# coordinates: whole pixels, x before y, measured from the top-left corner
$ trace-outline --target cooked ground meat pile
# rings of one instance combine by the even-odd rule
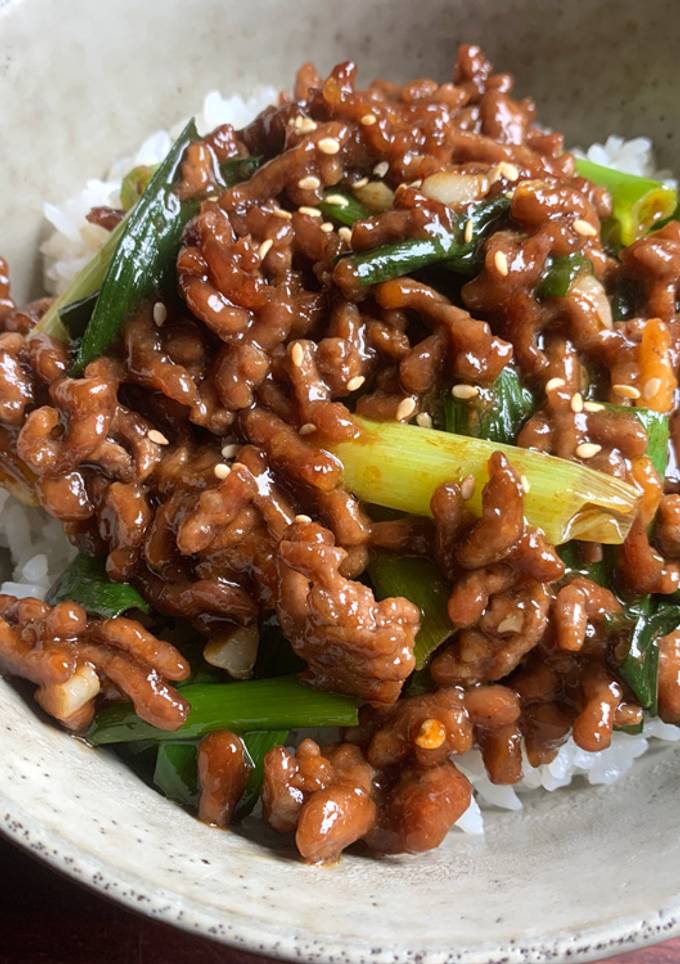
[[[630,594],[672,594],[680,587],[680,495],[672,494],[678,478],[659,479],[646,454],[648,434],[633,414],[636,401],[672,414],[679,353],[680,223],[672,221],[613,256],[601,239],[601,223],[613,213],[608,191],[578,176],[559,134],[536,127],[533,101],[513,99],[511,77],[494,72],[479,47],[464,46],[450,82],[377,83],[360,90],[354,64],[342,63],[324,80],[309,63],[298,72],[295,90],[238,133],[226,125],[191,145],[182,161],[180,197],[201,199],[178,254],[176,293],[137,308],[109,353],[70,375],[70,349],[34,328],[50,301],[15,307],[3,261],[0,270],[0,478],[17,491],[29,487],[82,553],[105,557],[108,577],[134,584],[157,614],[186,622],[204,639],[206,658],[230,645],[247,654],[241,675],[251,672],[262,627],[275,622],[304,667],[302,678],[311,686],[354,696],[362,703],[359,725],[327,747],[306,738],[294,751],[279,745],[265,757],[264,817],[278,832],[293,833],[303,859],[330,860],[359,839],[378,853],[420,852],[437,846],[470,803],[471,789],[454,756],[479,745],[492,782],[511,785],[522,778],[522,746],[532,766],[551,760],[569,735],[588,752],[608,747],[615,726],[638,726],[643,711],[619,671],[621,639],[610,630],[623,610],[620,597],[584,574],[605,555],[600,544],[577,545],[581,566],[568,565],[524,515],[525,481],[500,449],[490,457],[479,518],[468,511],[472,480],[453,476],[432,494],[431,519],[379,514],[343,486],[342,465],[329,449],[358,433],[352,415],[440,427],[440,399],[451,394],[471,404],[506,371],[514,372],[537,400],[516,444],[573,460],[636,484],[643,494],[639,516],[614,562],[618,586]],[[77,603],[1,597],[0,669],[32,681],[41,707],[75,732],[88,727],[98,700],[130,698],[139,716],[156,727],[175,731],[190,710],[177,687],[192,671],[182,652],[133,618],[93,619]],[[496,221],[477,246],[477,266],[465,276],[430,269],[362,284],[360,262],[342,256],[451,231],[456,216],[481,202],[495,203]],[[413,675],[421,611],[405,597],[377,598],[364,571],[377,550],[435,560],[449,587],[450,633],[424,673]],[[250,766],[239,736],[217,731],[204,739],[198,756],[202,819],[226,827],[244,789]],[[660,640],[659,713],[667,722],[680,723],[680,642],[673,632]],[[539,292],[548,264],[577,255],[588,265],[559,297]],[[225,189],[217,187],[216,164],[248,156],[262,159],[252,176]],[[368,210],[349,227],[323,213],[352,193]],[[97,208],[89,217],[111,231],[123,212]],[[631,292],[625,317],[612,317],[612,302],[619,291]],[[680,421],[671,414],[671,439],[680,433]]]

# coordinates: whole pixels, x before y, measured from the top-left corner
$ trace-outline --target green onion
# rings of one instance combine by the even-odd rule
[[[99,290],[105,278],[113,255],[125,230],[126,220],[122,220],[112,231],[104,244],[87,264],[52,303],[38,324],[36,330],[44,332],[59,341],[66,342],[70,341],[70,335],[60,318],[60,313],[65,307],[84,300]]]
[[[431,655],[454,631],[447,612],[447,604],[451,589],[443,579],[436,565],[427,559],[399,556],[386,552],[377,552],[368,567],[368,574],[379,600],[392,596],[403,596],[418,606],[421,612],[421,622],[415,643],[416,670],[420,670],[428,661]]]
[[[541,528],[550,542],[557,544],[576,538],[586,541],[621,544],[631,526],[638,502],[638,493],[632,486],[618,479],[576,463],[529,450],[395,422],[376,423],[354,416],[361,434],[355,439],[338,443],[331,449],[344,465],[344,481],[348,488],[362,499],[415,515],[430,516],[430,500],[436,488],[443,483],[472,475],[477,485],[468,506],[478,514],[481,508],[481,491],[487,479],[487,461],[495,451],[502,451],[519,474],[524,475],[531,486],[525,497],[525,507],[529,523]]]
[[[159,165],[138,165],[126,174],[122,180],[120,193],[121,205],[126,212],[132,209],[147,188],[149,182],[156,171]]]
[[[668,456],[669,432],[669,417],[662,413],[642,407],[631,407],[609,403],[601,403],[606,411],[618,416],[634,416],[646,431],[648,441],[645,453],[651,461],[655,470],[662,480],[665,476]]]
[[[536,289],[536,294],[541,298],[566,296],[576,278],[585,271],[592,273],[592,264],[590,260],[578,252],[560,257],[548,257],[544,269]]]
[[[443,262],[456,273],[471,274],[479,267],[480,259],[479,247],[481,242],[509,209],[510,201],[503,196],[471,205],[457,220],[455,230],[451,233],[443,231],[421,239],[412,239],[380,247],[341,259],[341,263],[348,265],[359,284],[363,286],[372,285],[409,274],[430,265]],[[464,241],[465,227],[468,221],[472,221],[472,240]]]
[[[141,720],[129,703],[116,703],[102,709],[86,736],[94,745],[154,739],[158,741],[199,738],[214,730],[229,730],[240,733],[250,730],[264,730],[330,726],[354,726],[358,721],[357,703],[354,699],[337,694],[318,691],[306,686],[293,677],[218,684],[193,684],[182,688],[182,696],[189,702],[191,709],[187,720],[183,726],[172,732],[160,730]]]
[[[172,271],[184,226],[197,210],[197,202],[181,203],[174,190],[176,173],[186,148],[198,136],[194,122],[190,120],[149,181],[144,192],[129,214],[113,231],[105,244],[48,310],[37,328],[63,340],[68,340],[68,334],[58,317],[60,309],[101,289],[91,317],[81,340],[73,371],[79,374],[89,362],[102,355],[117,336],[123,323],[143,300],[153,294]]]
[[[357,199],[349,193],[334,188],[326,191],[324,200],[320,202],[318,206],[325,218],[343,225],[352,226],[356,221],[365,219],[371,216],[371,212]]]
[[[50,307],[39,323],[38,329],[64,342],[83,335],[73,369],[77,374],[93,359],[102,355],[117,336],[124,322],[140,303],[168,283],[172,275],[183,229],[196,212],[199,203],[195,200],[180,202],[174,190],[176,174],[186,148],[198,135],[194,122],[190,120],[160,165],[134,169],[124,178],[121,190],[122,203],[130,212],[116,227],[102,247]],[[226,187],[251,176],[262,161],[259,157],[228,158],[220,167],[220,187]],[[99,293],[84,331],[81,330],[83,305],[95,292]],[[65,323],[60,316],[63,312],[67,318],[76,310],[76,320],[72,326]]]
[[[147,785],[153,786],[153,777],[156,760],[157,744],[151,741],[141,741],[137,743],[119,744],[112,748],[114,753]]]
[[[80,553],[69,565],[49,591],[47,601],[51,606],[62,600],[71,600],[83,606],[88,613],[108,618],[114,618],[131,609],[138,609],[145,613],[149,613],[149,606],[133,585],[123,582],[115,582],[108,578],[105,567],[105,560],[101,557],[91,557]]]
[[[264,774],[264,758],[269,751],[275,747],[285,744],[288,737],[288,729],[248,732],[242,737],[252,766],[245,790],[235,811],[235,819],[242,819],[251,812],[260,796]]]
[[[291,675],[303,671],[306,664],[294,651],[289,641],[283,634],[277,619],[273,616],[268,616],[260,623],[260,636],[257,657],[254,669],[255,678],[267,678]]]
[[[437,688],[434,686],[428,666],[414,671],[405,683],[402,693],[402,697],[406,697],[419,696],[431,692]]]
[[[251,156],[229,158],[221,163],[219,168],[223,187],[229,187],[242,181],[248,180],[261,165],[263,160],[262,156]]]
[[[153,783],[166,797],[192,811],[197,809],[200,796],[198,772],[198,741],[168,742],[153,745],[157,752]],[[288,730],[251,731],[242,736],[247,758],[251,767],[245,790],[235,810],[234,820],[242,819],[250,813],[259,799],[264,775],[264,757],[273,747],[285,744],[288,737]]]
[[[605,546],[601,560],[587,563],[583,561],[580,544],[576,541],[570,541],[558,547],[558,553],[565,565],[567,576],[581,575],[600,585],[611,589],[613,584],[616,559],[615,550]]]
[[[658,639],[680,626],[680,606],[658,601],[648,595],[637,600],[627,606],[622,617],[613,617],[611,621],[615,631],[622,623],[629,625],[632,621],[633,626],[627,655],[618,667],[618,673],[630,687],[640,705],[651,715],[656,716],[658,712],[658,664],[659,658]]]
[[[79,299],[66,305],[59,310],[59,319],[67,331],[71,340],[76,340],[82,336],[87,327],[100,292],[98,290],[92,294]]]
[[[613,211],[612,219],[615,239],[619,244],[626,246],[645,234],[661,221],[669,219],[673,214],[678,204],[677,191],[668,187],[659,181],[625,173],[597,164],[585,159],[576,158],[576,169],[579,175],[607,189],[612,197]]]
[[[197,742],[166,742],[157,746],[157,754],[153,780],[154,785],[168,798],[191,810],[196,809],[200,794],[197,769]]]
[[[123,324],[139,305],[162,287],[174,269],[184,227],[197,210],[198,201],[181,203],[174,189],[176,174],[186,149],[198,136],[194,122],[190,121],[150,180],[143,194],[124,222],[125,230],[113,255],[90,321],[79,346],[74,366],[75,372],[82,372],[89,362],[101,356],[116,338]]]
[[[643,300],[643,294],[640,282],[627,277],[617,279],[610,291],[609,298],[612,310],[612,317],[614,321],[630,320],[639,314],[639,308]]]
[[[500,374],[492,387],[488,388],[480,387],[477,395],[471,399],[459,399],[447,392],[443,406],[444,429],[448,432],[513,445],[522,426],[534,410],[534,401],[530,392],[523,387],[516,372],[507,366]]]
[[[653,410],[640,407],[629,408],[624,406],[612,406],[606,405],[607,409],[619,410],[634,414],[647,433],[648,441],[646,452],[660,478],[664,480],[666,472],[670,431],[668,415]]]

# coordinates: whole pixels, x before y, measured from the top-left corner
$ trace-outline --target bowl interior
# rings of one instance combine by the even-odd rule
[[[667,750],[644,757],[620,786],[595,789],[573,788],[533,799],[522,814],[489,814],[485,839],[452,834],[440,851],[415,859],[372,860],[350,855],[332,869],[308,868],[294,861],[280,839],[253,825],[238,834],[222,834],[199,824],[146,788],[108,754],[96,752],[45,723],[10,685],[0,680],[0,816],[8,833],[71,874],[149,913],[251,949],[315,960],[506,959],[601,955],[620,942],[636,943],[678,930],[680,844],[673,801],[680,771],[680,753]],[[297,64],[311,57],[323,68],[352,56],[365,74],[449,77],[457,41],[481,41],[499,68],[517,72],[519,89],[538,100],[542,122],[564,129],[568,143],[585,144],[614,132],[629,136],[645,133],[656,139],[660,164],[671,164],[680,147],[680,131],[672,126],[678,89],[673,61],[680,42],[680,24],[670,0],[585,2],[430,0],[345,0],[342,7],[312,0],[174,0],[96,4],[70,0],[67,17],[51,0],[0,0],[0,141],[3,145],[3,176],[0,182],[0,251],[9,258],[19,298],[38,292],[42,200],[59,201],[135,146],[149,131],[169,124],[198,107],[207,89],[240,90],[261,81],[288,85]]]

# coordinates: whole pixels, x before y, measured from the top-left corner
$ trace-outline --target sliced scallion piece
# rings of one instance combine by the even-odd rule
[[[522,386],[517,371],[507,366],[502,371],[493,385],[489,388],[479,387],[476,395],[469,399],[458,398],[447,392],[443,406],[444,427],[447,432],[509,444],[514,443],[521,427],[534,410],[534,401],[530,392]]]
[[[423,238],[411,239],[383,246],[339,259],[343,271],[351,274],[361,286],[373,285],[412,273],[427,266],[444,262],[454,273],[471,274],[479,265],[479,254],[480,244],[495,225],[509,211],[510,201],[502,196],[470,205],[457,219],[455,229],[451,233],[443,231]],[[473,227],[466,235],[466,226],[469,221]]]
[[[157,752],[153,783],[167,798],[192,811],[197,810],[200,794],[198,771],[198,741],[168,742],[157,745]],[[254,731],[243,734],[242,738],[250,768],[247,785],[234,813],[234,820],[242,819],[250,813],[260,797],[264,773],[264,759],[269,749],[287,742],[288,730],[269,731]]]
[[[576,278],[585,271],[591,274],[593,270],[591,261],[580,253],[576,252],[565,256],[548,258],[542,275],[536,288],[536,293],[540,298],[553,297],[565,297]]]
[[[93,744],[103,744],[144,740],[175,741],[199,738],[214,730],[229,730],[240,733],[252,730],[273,730],[311,727],[356,725],[358,717],[357,702],[350,697],[318,691],[304,685],[294,676],[221,684],[193,684],[182,687],[182,696],[192,706],[189,715],[182,727],[172,732],[157,729],[139,718],[129,703],[110,704],[100,711],[86,736]]]
[[[376,552],[368,567],[368,573],[378,599],[400,596],[407,598],[421,610],[421,621],[415,644],[416,670],[426,665],[431,655],[455,631],[446,612],[450,588],[443,579],[436,565],[428,559],[401,556],[386,552]]]
[[[659,659],[658,638],[680,627],[680,606],[657,600],[653,597],[646,596],[632,602],[626,607],[622,616],[612,618],[615,633],[618,627],[623,625],[623,631],[629,632],[629,646],[627,654],[618,668],[619,675],[628,683],[637,701],[651,716],[658,715],[658,663]]]
[[[463,479],[470,474],[477,482],[469,506],[477,514],[481,508],[481,491],[488,478],[487,463],[494,451],[502,451],[519,474],[524,475],[530,485],[525,497],[525,507],[529,523],[542,529],[550,542],[557,544],[576,538],[586,541],[621,544],[631,526],[638,502],[638,492],[629,484],[580,464],[529,450],[395,422],[373,422],[354,416],[360,432],[357,438],[330,447],[343,464],[345,485],[363,500],[425,517],[430,514],[430,500],[435,489],[444,482]]]
[[[62,600],[71,600],[80,604],[89,613],[106,618],[114,618],[131,609],[137,609],[145,613],[149,613],[149,606],[134,586],[128,583],[112,581],[106,574],[105,562],[102,557],[95,557],[79,554],[69,565],[49,591],[47,597],[48,604],[53,605]]]
[[[576,169],[579,175],[607,189],[612,197],[613,211],[612,215],[614,239],[620,244],[626,246],[645,234],[656,225],[672,216],[678,204],[677,191],[656,180],[626,173],[592,162],[584,158],[576,158]]]
[[[67,307],[82,301],[99,291],[109,268],[111,260],[125,230],[126,221],[122,220],[112,231],[106,241],[87,264],[69,284],[65,290],[54,300],[37,325],[37,330],[42,331],[59,341],[66,342],[70,341],[70,334],[60,318],[60,312]]]
[[[365,219],[371,216],[371,212],[356,198],[351,194],[345,191],[333,188],[326,191],[324,199],[318,206],[325,218],[343,225],[352,226],[356,221]]]
[[[170,742],[162,743],[158,746],[153,781],[155,786],[169,799],[191,810],[198,806],[199,792],[197,768],[197,744],[194,740],[183,742]]]

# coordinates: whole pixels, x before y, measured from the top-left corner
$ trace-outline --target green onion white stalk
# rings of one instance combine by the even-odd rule
[[[476,484],[468,507],[478,514],[481,510],[481,491],[488,478],[487,463],[493,452],[502,451],[519,474],[524,476],[529,486],[525,496],[525,509],[529,523],[542,529],[550,543],[559,544],[574,538],[611,544],[621,544],[629,530],[637,509],[638,493],[630,484],[580,464],[522,448],[395,422],[378,423],[355,417],[360,433],[359,438],[334,445],[332,450],[343,464],[345,485],[355,494],[369,502],[421,516],[430,515],[430,500],[436,488],[443,483],[472,476]]]

